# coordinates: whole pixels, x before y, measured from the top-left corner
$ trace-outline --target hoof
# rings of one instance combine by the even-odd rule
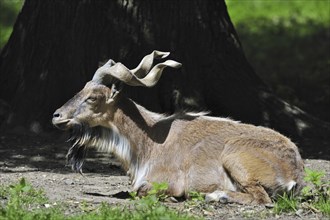
[[[205,196],[205,201],[208,202],[215,202],[228,203],[228,195],[223,191],[215,191],[215,192],[208,194]]]

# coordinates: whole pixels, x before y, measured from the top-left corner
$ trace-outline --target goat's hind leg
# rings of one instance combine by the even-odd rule
[[[227,166],[224,163],[224,167],[233,182],[235,182],[237,187],[237,191],[225,190],[217,190],[205,196],[206,201],[219,201],[223,203],[228,203],[251,204],[268,204],[272,203],[272,202],[268,194],[265,190],[264,187],[247,173],[247,174],[242,175],[240,167],[244,167],[244,165],[239,164],[235,164],[236,166]],[[238,167],[237,165],[242,165]]]
[[[211,193],[207,194],[206,193],[205,200],[207,202],[214,202],[229,203],[250,204],[269,204],[272,202],[270,198],[267,193],[262,186],[258,185],[253,185],[255,186],[245,187],[244,188],[246,192],[229,191],[225,191],[217,190]]]

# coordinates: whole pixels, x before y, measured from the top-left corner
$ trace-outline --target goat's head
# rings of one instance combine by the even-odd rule
[[[96,71],[92,80],[88,82],[82,90],[54,113],[52,122],[57,128],[65,130],[83,126],[90,127],[102,126],[106,123],[109,123],[115,110],[116,97],[120,91],[116,87],[114,81],[118,80],[130,86],[140,86],[153,87],[158,81],[164,68],[168,66],[175,68],[179,68],[181,64],[172,60],[168,60],[162,63],[157,64],[152,69],[153,60],[167,57],[169,53],[157,51],[153,51],[152,53],[144,57],[138,66],[134,69],[130,70],[121,63],[116,63],[112,60],[110,60]]]
[[[108,138],[107,143],[117,144],[116,133],[111,129],[104,129],[101,127],[106,127],[111,128],[113,116],[116,111],[116,104],[119,98],[120,89],[116,88],[116,81],[122,82],[128,85],[135,86],[140,86],[153,87],[158,81],[164,68],[168,66],[174,68],[178,68],[182,65],[177,62],[170,60],[157,64],[152,69],[153,60],[167,57],[169,53],[157,51],[153,51],[152,53],[144,57],[138,66],[134,69],[130,70],[120,63],[116,63],[112,60],[110,60],[96,71],[92,80],[87,83],[84,88],[65,104],[54,112],[52,122],[55,127],[64,130],[71,130],[71,140],[73,144],[68,153],[67,158],[73,169],[80,172],[85,158],[88,147],[93,146],[98,143],[104,141],[104,137]]]

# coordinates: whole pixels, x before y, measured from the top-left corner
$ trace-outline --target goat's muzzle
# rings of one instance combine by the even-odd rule
[[[63,118],[61,113],[57,111],[53,114],[52,123],[56,128],[63,130],[65,130],[69,129],[70,125],[69,127],[69,122],[72,120]]]

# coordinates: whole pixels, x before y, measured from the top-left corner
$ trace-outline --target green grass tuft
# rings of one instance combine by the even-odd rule
[[[323,180],[325,176],[325,172],[321,171],[317,171],[305,168],[306,175],[304,179],[308,184],[307,186],[303,188],[302,193],[302,201],[305,205],[306,206],[313,210],[313,211],[320,212],[328,216],[330,216],[330,182],[326,182]]]
[[[323,180],[325,173],[322,171],[317,171],[309,169],[305,169],[305,177],[304,179],[308,185],[302,189],[300,196],[295,196],[286,194],[279,196],[275,202],[275,205],[273,209],[276,214],[279,214],[287,212],[295,212],[299,209],[305,210],[306,212],[310,212],[321,213],[326,216],[330,216],[330,183]]]
[[[294,197],[292,194],[288,194],[284,193],[284,194],[278,197],[274,207],[274,211],[277,215],[278,214],[289,212],[296,212],[298,208],[298,202],[299,204],[298,198]]]

